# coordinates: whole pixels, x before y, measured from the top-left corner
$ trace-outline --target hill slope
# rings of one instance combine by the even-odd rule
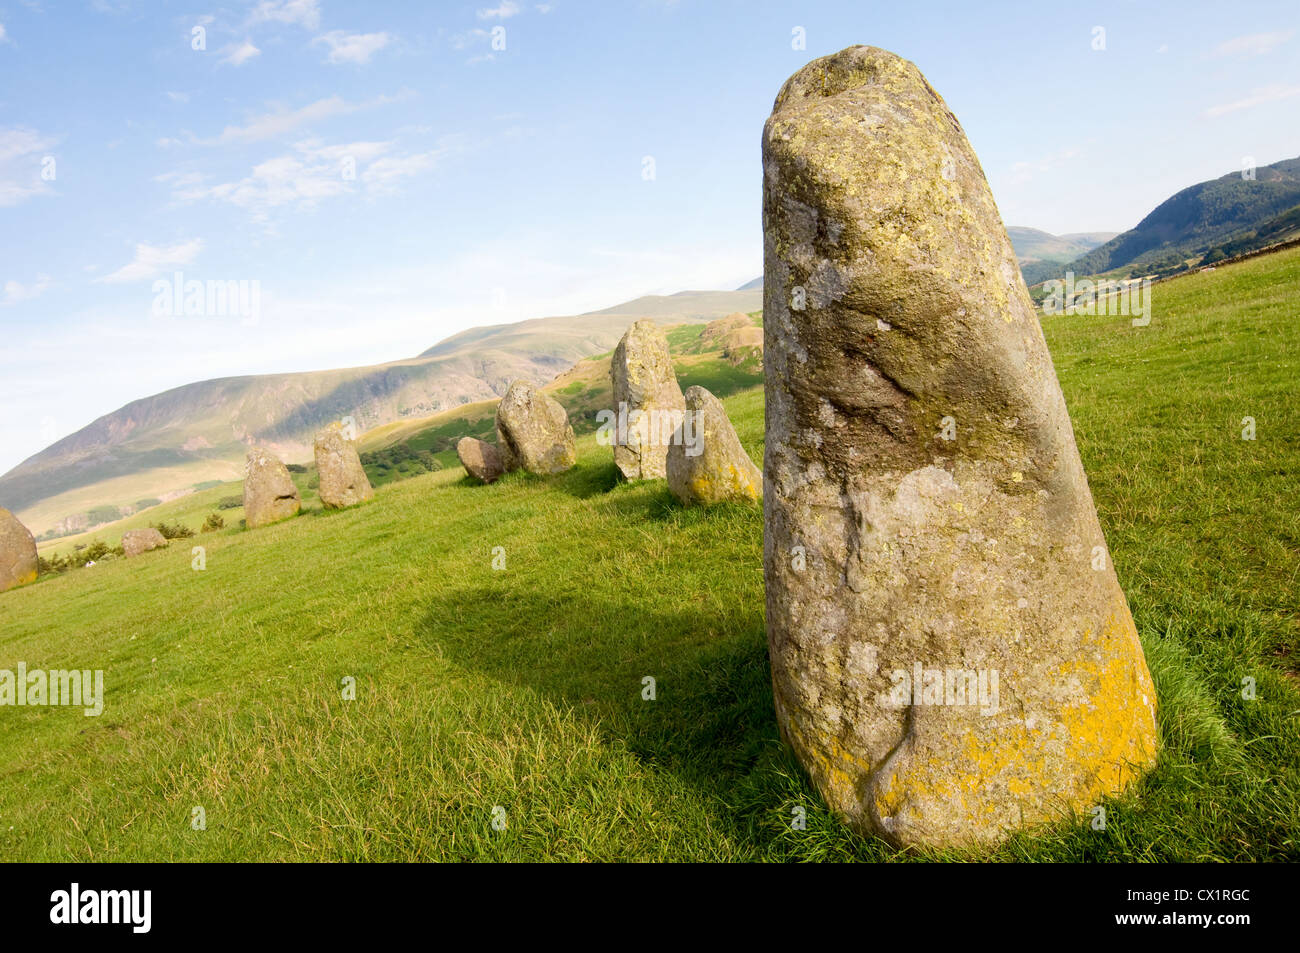
[[[250,442],[264,443],[288,461],[310,459],[313,435],[325,423],[351,414],[363,430],[401,419],[426,416],[443,409],[500,396],[515,378],[542,384],[583,358],[612,348],[633,320],[646,316],[666,324],[709,320],[734,311],[761,308],[761,292],[685,292],[672,296],[646,297],[589,314],[547,318],[469,330],[453,336],[416,358],[374,366],[305,373],[228,378],[195,383],[133,402],[36,454],[0,478],[0,504],[14,511],[38,535],[69,516],[105,504],[126,504],[183,491],[202,481],[231,479],[241,474],[245,449]]]
[[[1135,227],[1071,262],[1066,269],[1080,276],[1110,272],[1122,268],[1134,276],[1150,272],[1165,273],[1181,266],[1186,259],[1203,255],[1216,243],[1260,226],[1300,204],[1300,157],[1257,168],[1255,180],[1245,180],[1239,171],[1188,187],[1159,205]]]
[[[382,487],[370,504],[336,513],[313,512],[255,533],[227,529],[138,559],[113,561],[0,595],[0,666],[103,668],[108,702],[98,719],[56,707],[9,709],[0,721],[0,759],[13,783],[0,785],[0,860],[924,860],[850,833],[829,813],[777,737],[763,628],[762,515],[757,507],[681,510],[658,483],[618,484],[609,449],[580,437],[578,466],[552,481],[515,474],[490,487],[471,485],[457,469]],[[980,859],[1086,861],[1296,860],[1300,833],[1298,691],[1300,598],[1293,579],[1300,539],[1293,478],[1300,466],[1300,424],[1292,410],[1300,337],[1292,304],[1300,273],[1299,250],[1161,283],[1152,325],[1134,329],[1126,318],[1048,318],[1044,323],[1106,536],[1137,621],[1159,696],[1162,760],[1132,798],[1107,804],[1107,830],[1091,830],[1088,816],[1005,846]],[[762,459],[763,393],[753,388],[726,400],[745,449]],[[193,571],[189,542],[207,546],[207,570]],[[1245,414],[1260,422],[1256,441],[1239,439]],[[791,830],[791,808],[807,809],[807,830]],[[193,807],[205,808],[207,830],[191,830]],[[1245,676],[1257,679],[1257,699],[1240,697]],[[642,700],[645,677],[656,679],[656,701]],[[495,807],[507,812],[504,832],[490,826]],[[356,679],[355,701],[342,699],[345,678]],[[491,567],[498,546],[506,568]]]

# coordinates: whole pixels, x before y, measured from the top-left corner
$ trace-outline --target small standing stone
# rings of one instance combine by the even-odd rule
[[[0,592],[32,582],[38,577],[38,554],[35,540],[31,533],[9,510],[0,508]]]
[[[144,529],[135,529],[124,532],[121,543],[126,557],[134,557],[148,551],[167,546],[168,541],[157,528],[146,528]]]
[[[652,320],[639,320],[631,326],[620,341],[611,360],[612,393],[619,426],[615,433],[614,460],[623,476],[629,480],[660,479],[666,477],[666,458],[671,437],[680,424],[685,404],[675,373],[665,334]]]
[[[505,459],[498,447],[477,438],[465,436],[459,440],[456,447],[458,458],[468,474],[484,483],[493,483],[505,473]]]
[[[323,505],[328,508],[345,508],[372,498],[374,492],[362,465],[354,442],[339,421],[330,424],[316,436],[314,443],[314,454],[319,477],[319,495]]]
[[[301,501],[299,492],[284,464],[273,454],[264,448],[254,447],[247,452],[244,491],[245,524],[250,529],[270,524],[296,515],[301,510]]]
[[[670,490],[682,503],[706,505],[723,502],[753,502],[762,499],[763,475],[744,449],[720,401],[704,387],[692,386],[685,393],[684,401],[686,410],[682,424],[668,449],[667,460],[667,477]]]
[[[569,469],[576,461],[575,436],[564,409],[558,401],[536,389],[527,381],[517,380],[509,388],[499,403],[496,418],[498,438],[507,470],[522,469],[535,474],[555,474]]]

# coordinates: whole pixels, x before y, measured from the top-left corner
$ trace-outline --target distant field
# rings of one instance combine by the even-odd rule
[[[369,504],[336,514],[317,511],[263,530],[206,534],[207,571],[192,571],[189,545],[76,571],[0,595],[0,667],[104,668],[109,700],[99,719],[66,709],[0,708],[0,859],[13,860],[899,860],[971,855],[902,854],[846,830],[826,809],[776,735],[764,634],[761,512],[755,507],[682,510],[659,484],[618,484],[609,449],[582,436],[577,467],[553,480],[515,474],[490,487],[472,485],[457,467],[383,487]],[[1295,685],[1300,664],[1300,426],[1294,403],[1300,372],[1299,251],[1158,284],[1151,326],[1133,329],[1126,318],[1054,317],[1044,323],[1111,551],[1134,612],[1159,694],[1162,760],[1133,795],[1109,805],[1105,832],[1065,820],[1037,837],[1019,836],[986,857],[995,860],[1300,860],[1300,693]],[[748,451],[762,460],[762,389],[748,388],[725,401]],[[186,499],[151,513],[170,519],[206,499]],[[807,808],[807,831],[790,830],[794,805]],[[656,678],[657,700],[641,700],[645,676]],[[341,698],[343,678],[356,678],[356,701]],[[1240,439],[1245,416],[1256,419],[1256,440]],[[1256,679],[1257,699],[1242,699],[1242,678]],[[191,829],[193,808],[206,811],[206,830]],[[505,830],[492,829],[493,808],[504,809]]]

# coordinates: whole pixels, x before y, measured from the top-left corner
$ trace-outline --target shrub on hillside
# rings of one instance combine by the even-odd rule
[[[308,467],[301,464],[291,463],[286,465],[286,469],[291,473],[304,474],[308,472]]]
[[[238,508],[243,506],[243,498],[240,496],[225,496],[220,499],[217,504],[217,508],[221,510]]]
[[[216,531],[224,528],[224,519],[217,513],[211,513],[206,518],[201,528],[201,532],[206,533]]]
[[[196,532],[180,523],[169,524],[165,522],[161,522],[153,526],[167,540],[193,537]]]

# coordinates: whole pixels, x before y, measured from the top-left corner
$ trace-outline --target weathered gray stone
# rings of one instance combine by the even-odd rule
[[[7,509],[0,508],[0,592],[35,581],[38,573],[38,554],[35,539],[23,524]]]
[[[245,524],[250,529],[266,525],[296,515],[301,509],[300,495],[286,467],[274,454],[264,448],[254,447],[247,452],[244,494]]]
[[[457,444],[456,449],[459,460],[469,475],[485,483],[495,482],[506,472],[504,456],[498,447],[479,439],[467,436],[460,439]]]
[[[669,441],[681,422],[684,405],[683,396],[676,377],[665,333],[651,320],[639,320],[629,328],[615,349],[611,362],[612,397],[620,425],[615,429],[614,460],[624,477],[630,480],[661,479],[666,476],[666,459]]]
[[[743,447],[720,401],[704,387],[691,386],[684,395],[686,413],[682,424],[667,451],[667,477],[669,488],[678,499],[687,504],[710,504],[724,502],[753,502],[762,498],[763,476]]]
[[[857,826],[902,844],[975,845],[1092,805],[1128,786],[1156,757],[1155,693],[1128,607],[1108,555],[1045,340],[982,170],[956,119],[914,65],[878,48],[855,47],[810,63],[785,83],[763,132],[766,368],[765,551],[768,637],[779,726],[831,807]],[[962,703],[957,686],[986,693],[982,704]]]
[[[496,418],[498,439],[507,471],[521,468],[534,474],[554,474],[569,469],[576,461],[575,436],[564,409],[556,400],[536,389],[527,381],[517,380],[509,388],[499,403]]]
[[[127,530],[123,534],[121,543],[126,557],[134,557],[148,551],[167,546],[168,541],[157,528],[153,528]]]
[[[323,505],[328,508],[345,508],[372,498],[374,492],[359,458],[355,445],[342,423],[334,421],[317,435],[314,442],[314,455],[319,477],[319,495]]]

